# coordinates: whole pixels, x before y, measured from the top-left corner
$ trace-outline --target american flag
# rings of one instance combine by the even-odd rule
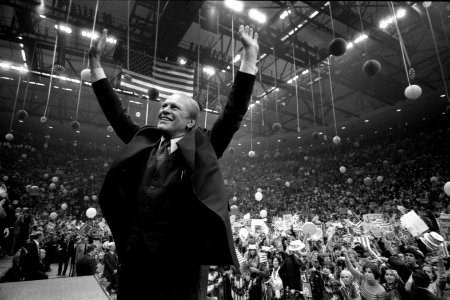
[[[148,90],[153,87],[157,89],[159,93],[158,100],[163,101],[173,93],[181,93],[193,98],[194,84],[194,77],[195,73],[193,68],[183,66],[166,61],[156,60],[154,68],[153,65],[153,57],[142,53],[130,50],[130,54],[129,69],[123,68],[120,84],[121,88],[134,92],[140,95],[148,95]],[[127,79],[129,74],[131,77],[131,82]]]
[[[235,247],[235,251],[238,259],[239,264],[242,265],[245,261],[245,260],[240,251],[236,248]]]
[[[355,242],[359,242],[364,248],[365,249],[370,249],[370,242],[368,237],[366,236],[355,236],[354,239]]]

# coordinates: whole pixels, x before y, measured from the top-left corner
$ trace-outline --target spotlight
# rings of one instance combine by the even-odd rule
[[[229,8],[235,11],[240,12],[243,10],[243,3],[241,1],[231,0],[225,0],[225,5]]]
[[[267,19],[266,15],[263,13],[253,8],[249,10],[249,17],[254,20],[260,23],[265,23]]]

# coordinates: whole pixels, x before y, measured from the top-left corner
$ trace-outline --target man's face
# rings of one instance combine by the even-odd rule
[[[405,261],[405,257],[403,253],[398,253],[399,258],[403,261]]]
[[[408,265],[414,265],[416,263],[416,259],[412,253],[406,253],[405,256],[405,260]]]
[[[176,94],[167,98],[162,104],[160,109],[158,113],[158,123],[157,128],[161,130],[169,136],[173,138],[184,135],[189,124],[194,121],[190,117],[190,112],[189,108],[193,105],[189,100],[180,95]]]

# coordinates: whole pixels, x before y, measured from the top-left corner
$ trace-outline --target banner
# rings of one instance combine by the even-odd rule
[[[401,217],[400,220],[403,227],[409,231],[412,235],[416,237],[421,235],[423,233],[429,229],[429,228],[426,224],[415,212],[411,210],[411,211]]]
[[[441,216],[438,220],[439,220],[440,233],[444,238],[445,241],[450,241],[450,217],[445,217]]]
[[[84,223],[80,228],[78,232],[82,237],[86,236],[93,230],[92,226],[86,223]]]
[[[363,217],[363,221],[367,223],[370,223],[376,220],[382,220],[383,218],[383,214],[364,214]]]

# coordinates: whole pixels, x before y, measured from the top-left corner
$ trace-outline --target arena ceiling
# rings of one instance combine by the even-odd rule
[[[156,58],[175,62],[182,58],[195,69],[200,61],[200,75],[196,84],[195,97],[204,107],[218,111],[225,101],[232,81],[231,63],[242,48],[240,42],[232,38],[231,29],[232,23],[236,34],[239,24],[249,24],[258,30],[261,57],[252,101],[254,105],[232,143],[244,151],[250,150],[250,143],[257,153],[267,149],[310,146],[313,131],[329,137],[328,144],[336,133],[343,139],[386,134],[393,130],[428,120],[443,118],[449,100],[446,94],[433,37],[434,33],[444,76],[448,78],[450,52],[449,29],[450,6],[444,2],[432,2],[428,9],[432,26],[431,30],[424,4],[420,2],[393,2],[394,8],[398,15],[398,26],[406,51],[402,54],[395,23],[387,21],[393,15],[386,1],[334,1],[330,3],[325,1],[242,1],[243,10],[237,13],[225,5],[224,1],[159,1],[153,1],[99,0],[96,31],[107,28],[111,36],[117,41],[103,61],[109,79],[119,77],[129,33],[131,49],[153,55],[156,31],[158,36]],[[12,129],[14,133],[43,137],[48,134],[51,138],[120,146],[120,141],[105,129],[109,125],[99,107],[90,87],[76,82],[86,65],[85,54],[90,42],[81,32],[92,30],[96,0],[11,1],[4,0],[0,6],[0,130],[2,140],[9,130],[13,110],[25,109],[30,116],[22,122],[12,118]],[[138,124],[145,124],[146,99],[120,94]],[[330,56],[329,45],[333,38],[343,38],[354,45],[341,56]],[[408,84],[406,72],[410,74],[410,83],[421,86],[422,94],[417,100],[407,99],[403,93]],[[363,73],[362,66],[368,59],[376,59],[382,66],[377,76],[369,77]],[[57,74],[75,81],[53,78],[49,97],[49,80],[54,54],[56,63],[61,66]],[[259,23],[248,16],[251,9],[256,9],[266,15],[266,23]],[[55,25],[71,27],[71,33],[60,33],[55,52],[56,31]],[[204,65],[215,69],[215,75],[207,77],[201,70]],[[25,60],[30,71],[25,73],[7,66],[23,66]],[[78,133],[70,127],[70,123],[76,119],[82,124]],[[150,120],[154,120],[156,103],[150,103]],[[209,112],[207,121],[208,127],[217,115]],[[282,124],[279,131],[272,130],[274,122]],[[46,123],[39,122],[45,111],[48,118]],[[379,23],[383,20],[387,20],[382,29]],[[204,114],[199,122],[204,126]],[[68,15],[69,2],[73,8]],[[359,38],[364,32],[366,39]],[[138,118],[135,112],[142,112]]]

